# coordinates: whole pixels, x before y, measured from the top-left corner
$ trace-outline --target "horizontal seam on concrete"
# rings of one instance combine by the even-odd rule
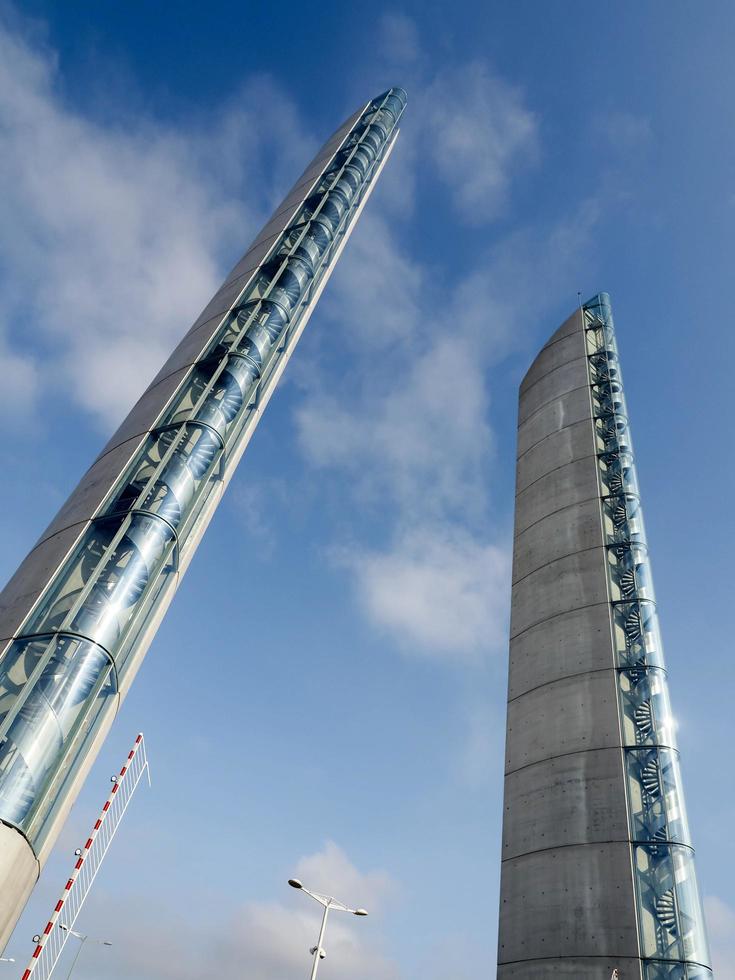
[[[516,460],[518,463],[529,452],[549,439],[569,428],[586,423],[591,423],[593,420],[592,414],[554,430],[531,445],[521,453],[517,455]]]
[[[93,520],[93,517],[89,516],[77,521],[74,521],[59,528],[42,538],[38,540],[31,550],[26,556],[26,558],[30,557],[38,547],[62,533],[75,527],[76,527],[88,524]]]
[[[542,355],[545,351],[550,350],[557,344],[568,341],[576,336],[574,331],[548,344],[542,348],[524,376],[519,387],[520,396],[522,397],[537,383],[558,368],[581,358],[575,356],[569,360],[550,368],[543,374],[524,389],[524,383],[526,378]],[[582,339],[582,345],[584,345],[584,339]],[[585,352],[582,356],[588,356]]]
[[[543,521],[564,511],[592,501],[600,501],[599,492],[594,495],[564,506],[538,519],[523,529],[514,534],[514,542],[530,530]]]
[[[94,466],[108,455],[132,440],[139,439],[153,430],[149,426],[131,435],[117,443],[101,453],[85,471],[84,476],[86,476]],[[163,379],[161,383],[172,376],[168,375]]]
[[[584,334],[584,328],[580,319],[579,326],[575,325],[573,329],[568,333],[566,333],[555,339],[549,340],[541,349],[542,351],[549,348],[573,335],[578,332]],[[560,325],[564,327],[564,324]],[[557,328],[561,330],[561,327]]]
[[[512,589],[531,576],[555,562],[564,560],[577,554],[583,554],[589,551],[592,551],[598,548],[606,548],[604,541],[599,544],[591,546],[586,548],[582,548],[565,554],[556,556],[528,572],[524,575],[517,579],[511,581],[511,585]]]
[[[170,356],[169,359],[177,352],[178,347],[194,335],[204,330],[207,325],[211,323],[209,339],[211,339],[224,316],[230,312],[235,304],[234,299],[226,308],[217,311],[209,315],[205,320],[197,321],[182,339],[180,343]],[[166,365],[162,365],[162,369]]]
[[[546,407],[555,401],[575,391],[589,388],[590,384],[584,384],[560,393],[554,396],[534,410],[533,413],[523,420],[519,420],[518,429],[529,422]]]
[[[634,955],[628,955],[620,956],[614,953],[608,954],[591,954],[583,953],[578,955],[572,954],[567,954],[556,956],[545,955],[537,957],[526,957],[522,959],[507,961],[498,961],[498,967],[509,966],[521,963],[532,962],[547,962],[567,960],[606,960],[616,962],[631,961],[637,963],[648,962],[650,958],[643,959]],[[665,960],[658,960],[655,962],[674,963],[688,963],[697,961]]]
[[[504,777],[507,777],[537,764],[559,758],[564,758],[569,756],[583,754],[598,751],[605,749],[623,750],[624,746],[620,744],[601,746],[591,747],[584,749],[577,749],[569,752],[559,753],[557,755],[546,757],[504,772]]]
[[[538,384],[552,374],[578,361],[587,361],[587,354],[582,354],[560,364],[548,371],[535,381],[524,390],[519,390],[520,400],[526,397],[529,392]]]
[[[265,256],[267,256],[275,241],[289,226],[287,223],[280,231],[275,233],[260,241],[256,241],[245,254],[237,264],[238,265],[246,259],[248,255],[257,248],[270,242],[262,258],[243,272],[225,281],[212,298],[211,303],[222,292],[236,284],[241,280],[245,281],[247,277],[251,277],[257,269],[266,264]],[[247,283],[243,282],[242,289]]]
[[[206,325],[215,323],[221,319],[223,313],[213,313],[206,320],[201,320],[201,316],[204,311],[204,309],[183,337],[168,359],[169,360],[178,349],[185,341],[196,333],[201,332]]]
[[[534,363],[543,352],[552,348],[558,344],[561,343],[578,334],[582,334],[584,340],[584,330],[580,327],[574,326],[569,331],[557,337],[553,335],[553,339],[549,339],[540,349],[534,360]],[[560,327],[556,332],[562,328]],[[533,368],[533,362],[531,366]]]
[[[525,486],[521,490],[517,490],[515,496],[516,499],[522,494],[526,492],[536,484],[550,475],[568,466],[586,459],[597,458],[597,453],[593,453],[583,456],[577,457],[567,462],[555,467]]]
[[[612,667],[602,667],[589,669],[575,672],[571,674],[566,674],[552,680],[546,681],[517,695],[508,698],[507,705],[518,699],[557,682],[568,679],[583,676],[587,674],[594,674],[610,670],[617,670],[614,666]]]
[[[557,613],[551,616],[546,617],[526,627],[517,633],[509,635],[509,640],[514,640],[529,630],[564,615],[584,609],[600,606],[604,606],[609,608],[610,604],[608,601],[603,603],[590,603]]]
[[[598,752],[608,752],[619,753],[626,746],[605,746],[595,749],[580,749],[558,756],[554,756],[543,759],[525,765],[516,770],[510,771],[504,774],[504,779],[524,770],[536,766],[547,766],[558,758],[565,758],[575,755],[582,755],[591,751]]]
[[[553,845],[535,850],[525,852],[504,858],[501,857],[501,864],[523,858],[528,856],[566,848],[595,846],[599,845],[620,844],[624,844],[629,845],[633,843],[628,836],[624,838],[593,841],[584,841]]]

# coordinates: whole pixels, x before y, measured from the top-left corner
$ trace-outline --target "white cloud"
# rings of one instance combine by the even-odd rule
[[[238,980],[245,975],[251,980],[275,980],[307,974],[310,949],[317,941],[322,909],[306,895],[290,891],[284,884],[284,901],[251,901],[229,916],[213,921],[206,907],[193,911],[183,908],[181,916],[150,906],[150,900],[140,897],[118,903],[96,901],[96,917],[108,931],[113,922],[114,956],[87,951],[77,970],[81,979],[95,980],[101,970],[112,980],[194,980],[215,975],[223,980]],[[385,953],[377,918],[397,886],[385,871],[360,872],[336,844],[328,841],[322,850],[297,861],[291,873],[313,889],[368,909],[370,917],[358,919],[336,912],[331,915],[326,936],[324,974],[352,980],[401,980],[398,968]]]
[[[367,351],[382,349],[393,351],[396,344],[401,345],[414,338],[421,327],[422,298],[426,290],[425,271],[412,257],[398,247],[391,221],[374,207],[371,201],[350,238],[349,244],[335,271],[323,300],[322,309],[342,326],[342,334],[352,347],[359,347]]]
[[[502,764],[504,757],[504,742],[505,734],[501,720],[504,710],[504,704],[493,704],[486,700],[480,700],[477,690],[471,696],[468,705],[463,714],[467,730],[465,741],[458,758],[457,771],[458,779],[466,786],[472,789],[482,789],[490,785],[498,785],[502,779]],[[491,684],[486,687],[491,691]],[[499,701],[504,702],[502,695]]]
[[[714,973],[718,980],[735,980],[735,908],[715,896],[707,896],[704,901],[705,913],[710,939]]]
[[[419,263],[402,246],[391,200],[373,199],[338,268],[321,312],[332,324],[315,359],[299,373],[305,394],[296,416],[300,446],[311,465],[341,474],[360,511],[376,517],[390,543],[382,548],[352,543],[332,550],[352,574],[359,604],[370,621],[412,652],[470,660],[499,649],[506,632],[505,589],[499,602],[489,596],[509,562],[491,522],[491,478],[495,448],[490,419],[489,369],[526,339],[551,296],[567,288],[574,303],[577,280],[566,281],[587,243],[599,209],[593,200],[551,228],[519,230],[479,256],[459,277],[452,268],[432,269]],[[390,223],[379,208],[392,212]]]
[[[274,507],[288,506],[290,502],[289,486],[287,482],[280,479],[261,479],[254,483],[236,474],[231,485],[224,505],[229,507],[236,519],[250,537],[252,545],[261,559],[269,559],[273,557],[278,539],[278,531],[273,517]]]
[[[362,603],[371,620],[397,637],[408,651],[449,659],[464,658],[476,660],[482,655],[496,652],[504,644],[507,615],[510,567],[507,553],[496,545],[484,543],[457,526],[431,526],[402,533],[387,551],[358,550],[341,554],[342,561],[350,566],[356,578]]]
[[[415,202],[417,184],[424,192],[421,199],[428,208],[438,195],[434,177],[441,181],[440,197],[447,197],[462,221],[474,226],[489,223],[506,209],[510,196],[512,179],[537,161],[539,154],[539,127],[537,117],[528,106],[523,91],[499,77],[485,59],[456,63],[445,57],[442,70],[436,71],[436,58],[430,58],[423,46],[418,22],[403,13],[391,11],[379,19],[377,53],[384,76],[407,89],[409,100],[400,146],[381,181],[381,198],[390,202],[392,217],[411,215]]]
[[[593,132],[596,138],[602,137],[608,145],[608,149],[612,149],[616,154],[626,157],[639,157],[647,153],[653,142],[653,131],[651,121],[648,117],[624,111],[615,111],[596,117],[593,127]]]
[[[300,408],[297,415],[301,445],[315,465],[341,468],[353,474],[355,489],[375,502],[398,503],[400,516],[425,519],[430,513],[438,516],[450,511],[476,515],[484,506],[482,466],[493,444],[487,420],[487,396],[481,372],[468,347],[461,339],[439,336],[430,341],[428,331],[422,352],[402,365],[406,373],[386,370],[387,377],[381,377],[382,359],[375,358],[374,372],[366,371],[361,395],[350,404],[317,390]]]
[[[371,912],[380,913],[388,899],[395,893],[396,884],[388,873],[381,870],[361,872],[352,864],[344,850],[332,841],[327,841],[321,851],[303,858],[296,864],[294,877],[301,879],[312,889],[329,895],[333,894],[350,904],[369,908]]]
[[[537,152],[537,121],[524,103],[521,92],[493,74],[484,62],[476,61],[437,75],[429,85],[422,102],[422,146],[425,153],[434,164],[461,215],[472,224],[484,222],[496,216],[504,207],[510,187],[511,175],[535,159]]]
[[[389,12],[383,14],[380,19],[379,26],[380,37],[379,42],[381,53],[389,62],[398,65],[406,65],[416,62],[421,56],[421,47],[418,28],[415,22],[408,16],[400,12]]]
[[[108,428],[117,423],[183,335],[218,284],[225,259],[233,260],[274,198],[276,188],[285,190],[284,171],[296,176],[311,145],[290,103],[266,79],[253,79],[219,118],[202,125],[192,119],[186,127],[166,126],[143,116],[103,124],[79,114],[61,100],[54,55],[32,45],[0,23],[0,180],[6,189],[0,208],[0,337],[6,336],[2,359],[15,387],[3,397],[28,408],[42,395],[79,404]],[[237,199],[238,189],[244,179],[250,180],[248,209]]]
[[[505,639],[508,557],[491,520],[494,438],[490,420],[489,370],[505,355],[529,341],[550,299],[568,291],[570,306],[574,301],[578,263],[599,215],[599,204],[592,199],[552,228],[518,231],[477,260],[464,276],[444,286],[412,261],[402,316],[385,327],[381,307],[384,297],[391,310],[400,308],[400,275],[384,289],[372,291],[373,255],[377,255],[375,281],[387,281],[380,270],[402,269],[407,260],[395,232],[381,222],[380,249],[346,253],[338,303],[323,310],[335,323],[327,338],[336,355],[322,349],[322,363],[312,363],[301,378],[307,394],[297,411],[298,438],[305,456],[313,466],[341,473],[360,508],[378,516],[390,543],[382,548],[352,544],[333,551],[353,575],[358,601],[369,620],[411,652],[471,661],[500,649]],[[351,371],[339,375],[343,347],[349,347]],[[376,296],[369,318],[363,315],[365,295]]]
[[[0,406],[5,420],[15,423],[27,421],[33,410],[39,383],[39,374],[37,366],[32,357],[22,354],[7,347],[0,333],[0,375],[3,379],[0,388]]]

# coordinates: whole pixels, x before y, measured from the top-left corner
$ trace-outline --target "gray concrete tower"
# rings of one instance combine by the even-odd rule
[[[609,298],[601,293],[574,313],[552,336],[528,370],[520,389],[499,942],[498,980],[544,980],[555,977],[609,980],[615,967],[623,980],[709,980],[711,973],[685,812],[663,660]]]
[[[406,98],[402,89],[392,89],[361,106],[322,147],[118,429],[0,595],[0,948],[1,952],[167,608],[395,142]]]

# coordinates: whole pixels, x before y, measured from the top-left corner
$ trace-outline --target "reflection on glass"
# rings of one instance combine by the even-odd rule
[[[596,445],[598,453],[615,453],[619,452],[632,453],[632,444],[627,417],[611,412],[606,414],[599,414],[594,418],[595,428]]]
[[[32,809],[54,767],[78,728],[91,712],[96,716],[115,692],[110,658],[94,643],[76,637],[55,635],[34,639],[17,641],[6,654],[0,666],[0,813],[4,820],[25,828]]]
[[[631,749],[625,753],[628,773],[632,839],[638,841],[673,841],[679,843],[690,844],[688,825],[680,788],[681,778],[679,769],[678,754],[675,750],[656,746],[649,749]]]
[[[657,668],[649,667],[636,667],[619,671],[624,744],[631,746],[652,745],[657,744],[675,747],[675,725],[669,703],[665,672]]]
[[[641,544],[645,542],[645,532],[641,507],[639,499],[636,495],[629,493],[603,498],[602,505],[605,537],[608,543],[619,543],[636,542]]]
[[[638,484],[632,454],[625,450],[604,451],[598,455],[599,469],[604,497],[609,496],[618,496],[622,494],[638,495]]]
[[[688,960],[707,965],[709,957],[703,926],[703,916],[694,871],[693,853],[690,848],[674,844],[635,845],[635,859],[639,904],[639,917],[644,957],[677,960]]]
[[[655,604],[649,601],[641,601],[637,600],[629,602],[616,602],[613,607],[613,631],[617,660],[620,666],[657,667],[664,667],[663,655]]]
[[[175,537],[172,528],[159,518],[136,512],[127,518],[103,520],[93,524],[50,594],[29,623],[28,632],[41,633],[52,631],[74,632],[94,641],[109,652],[114,650],[138,604],[150,583],[165,566]]]
[[[713,974],[709,968],[692,963],[674,962],[648,961],[644,963],[643,980],[712,980]]]
[[[611,591],[612,601],[654,600],[654,595],[646,545],[636,541],[626,540],[608,547],[607,552]]]
[[[675,742],[675,726],[670,708],[663,658],[623,388],[608,295],[600,294],[584,307],[588,360],[601,490],[602,518],[607,547],[607,566],[613,617],[613,636],[618,669],[621,726],[625,757],[631,838],[635,843],[636,883],[645,980],[712,980],[695,875],[690,841]]]

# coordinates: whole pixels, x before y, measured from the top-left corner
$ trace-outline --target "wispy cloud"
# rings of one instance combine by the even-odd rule
[[[471,351],[461,338],[427,337],[422,351],[382,377],[378,363],[374,375],[368,370],[359,381],[360,389],[351,400],[316,389],[300,408],[297,415],[301,444],[314,465],[343,469],[354,477],[354,491],[374,502],[398,504],[401,520],[422,520],[431,515],[439,517],[449,512],[460,512],[466,517],[483,509],[483,465],[492,447],[492,436],[486,419],[487,393]]]
[[[398,535],[387,550],[358,549],[344,552],[341,559],[353,571],[361,601],[370,619],[379,627],[393,634],[407,650],[440,658],[476,660],[482,655],[497,652],[504,640],[507,615],[510,564],[506,550],[469,534],[459,526],[429,523]]]
[[[290,891],[284,883],[284,901],[250,901],[221,922],[213,923],[200,909],[194,930],[190,913],[185,911],[181,919],[150,908],[150,900],[141,896],[138,901],[124,900],[122,915],[113,903],[97,902],[99,916],[107,922],[116,921],[116,954],[104,958],[104,975],[114,980],[197,980],[208,975],[233,980],[246,976],[251,980],[282,980],[287,976],[297,976],[308,969],[309,950],[316,942],[322,910],[308,897]],[[289,871],[314,890],[333,895],[347,903],[367,908],[371,917],[359,920],[333,913],[324,945],[333,970],[347,980],[400,980],[400,971],[384,950],[379,922],[380,914],[397,889],[396,881],[383,870],[360,871],[336,843],[328,841],[320,851],[304,857]],[[88,954],[89,974],[80,962],[80,976],[98,977],[102,958],[93,963]]]
[[[718,980],[735,980],[735,908],[718,897],[714,896],[707,896],[704,901],[706,919],[709,931],[714,972]]]
[[[383,14],[380,19],[379,31],[380,35],[379,41],[381,53],[389,62],[402,65],[406,65],[416,62],[422,55],[419,33],[416,23],[407,15],[398,11],[391,11]]]
[[[653,141],[653,130],[651,121],[649,117],[624,111],[614,111],[595,118],[592,135],[606,144],[606,148],[623,157],[627,156],[644,155],[651,148]]]
[[[505,207],[511,184],[511,176],[534,160],[538,150],[537,118],[526,106],[521,92],[493,74],[486,62],[476,61],[439,74],[431,83],[425,97],[422,144],[428,159],[432,160],[461,216],[472,225],[493,219]]]
[[[194,120],[178,129],[144,117],[102,124],[70,108],[58,94],[55,58],[0,23],[0,182],[13,193],[4,194],[0,206],[0,353],[4,377],[12,379],[1,397],[12,406],[28,412],[43,393],[71,401],[91,413],[105,429],[115,425],[143,389],[205,302],[273,199],[275,188],[284,191],[283,168],[296,175],[312,144],[289,101],[266,79],[252,79],[235,102],[210,124]],[[248,206],[237,199],[244,177],[250,178]],[[240,107],[259,105],[258,114]],[[268,128],[258,121],[267,116]]]
[[[370,622],[398,641],[402,650],[470,662],[501,649],[505,633],[507,594],[502,581],[509,565],[503,525],[496,516],[492,486],[496,450],[491,421],[491,368],[523,344],[548,298],[561,293],[597,219],[598,205],[592,200],[553,227],[515,233],[484,254],[459,279],[409,260],[397,232],[380,217],[356,230],[353,251],[346,253],[331,285],[333,300],[322,309],[330,321],[329,342],[301,377],[304,395],[296,415],[300,446],[312,466],[341,475],[361,514],[378,516],[387,545],[349,543],[333,550],[344,567],[352,573],[358,602]],[[350,372],[340,374],[338,367],[344,349],[349,350]],[[407,270],[405,295],[401,296],[401,274]]]
[[[418,24],[403,12],[389,12],[379,18],[378,53],[391,77],[396,76],[410,91],[410,109],[399,160],[391,163],[391,175],[384,179],[394,213],[404,214],[410,212],[418,185],[428,193],[435,193],[437,180],[459,221],[477,227],[505,212],[511,196],[513,179],[538,161],[540,148],[539,119],[528,105],[523,90],[501,77],[486,59],[467,60],[444,58],[440,71],[424,50]]]

